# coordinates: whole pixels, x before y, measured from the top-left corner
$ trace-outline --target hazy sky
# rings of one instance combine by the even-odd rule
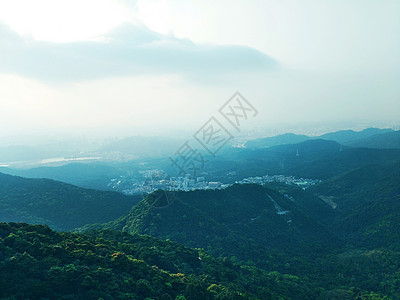
[[[400,122],[400,1],[284,0],[222,0],[218,1],[138,0],[92,0],[35,0],[0,0],[0,136],[25,133],[39,133],[43,131],[78,132],[85,133],[99,131],[108,134],[162,134],[179,131],[193,132],[218,111],[234,92],[240,91],[258,111],[257,117],[247,123],[247,127],[264,128],[281,124],[343,123],[382,124]]]

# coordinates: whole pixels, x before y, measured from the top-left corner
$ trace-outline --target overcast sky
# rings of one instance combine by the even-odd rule
[[[298,126],[323,123],[380,125],[400,122],[400,1],[394,0],[369,1],[315,0],[240,0],[198,1],[158,0],[92,0],[35,0],[0,1],[0,136],[51,131],[88,133],[96,131],[111,135],[131,134],[154,135],[197,130],[238,90],[258,111],[257,116],[246,124],[247,128],[264,128],[286,124]]]

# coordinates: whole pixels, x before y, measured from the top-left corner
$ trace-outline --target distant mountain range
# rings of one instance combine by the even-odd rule
[[[392,132],[383,133],[370,136],[364,139],[348,142],[348,145],[354,147],[376,148],[385,149],[400,149],[400,131],[390,131]]]
[[[81,157],[92,158],[97,160],[118,161],[126,161],[134,159],[152,158],[170,156],[174,154],[177,150],[186,140],[177,138],[147,137],[137,136],[134,136],[113,141],[91,142],[86,142],[82,140],[77,141],[73,141],[69,144],[65,142],[57,142],[33,146],[19,145],[0,147],[0,164],[10,164],[19,167],[34,167],[45,163],[41,160],[56,158],[63,158],[67,157],[72,159]],[[321,139],[334,141],[345,146],[358,147],[381,148],[400,148],[399,133],[395,134],[393,130],[389,129],[368,128],[359,132],[351,130],[344,130],[325,134],[317,137],[313,137],[288,133],[271,137],[251,140],[245,143],[245,147],[251,149],[264,148],[288,144],[295,144],[314,139]],[[58,165],[69,163],[67,162],[59,162]],[[226,148],[230,148],[231,144],[227,144]],[[78,150],[80,144],[83,148]]]
[[[298,135],[291,133],[270,137],[251,140],[245,143],[246,148],[264,148],[288,144],[295,144],[314,139],[321,139],[334,141],[345,146],[375,148],[395,148],[400,149],[400,134],[390,129],[367,128],[367,129],[358,132],[351,130],[345,130],[329,133],[315,137],[311,137],[304,135]]]
[[[391,129],[368,128],[361,131],[345,130],[329,133],[319,136],[318,138],[335,141],[341,144],[346,145],[355,141],[362,140],[369,137],[380,134],[382,134],[394,131]]]
[[[223,158],[216,158],[216,163],[210,162],[208,172],[218,178],[229,178],[226,174],[231,171],[235,171],[235,177],[231,177],[232,180],[253,176],[261,176],[267,174],[271,175],[275,174],[290,175],[307,178],[326,179],[365,165],[372,164],[387,164],[400,159],[400,149],[384,149],[354,148],[340,145],[337,142],[319,139],[313,139],[297,144],[293,144],[281,145],[267,148],[245,149],[237,149],[225,154]]]
[[[327,179],[347,171],[373,163],[380,164],[386,164],[400,159],[400,149],[384,149],[343,146],[333,141],[318,139],[312,139],[296,144],[281,145],[265,148],[244,149],[234,148],[226,149],[215,157],[205,157],[205,164],[198,176],[205,176],[208,181],[220,181],[226,183],[233,183],[246,177],[269,175],[283,175],[317,179]],[[178,170],[171,163],[168,157],[154,159],[144,159],[125,162],[109,162],[75,163],[57,167],[45,167],[25,169],[0,168],[0,172],[13,175],[35,178],[47,178],[62,181],[82,187],[109,190],[110,180],[122,176],[140,178],[144,176],[139,172],[155,169],[161,169],[171,176],[178,176]],[[392,133],[397,135],[397,131]]]
[[[245,143],[245,147],[248,148],[263,148],[276,146],[280,145],[291,144],[295,144],[303,142],[312,139],[308,136],[304,135],[299,135],[291,133],[288,133],[284,134],[271,137],[266,138],[262,138],[251,140]]]

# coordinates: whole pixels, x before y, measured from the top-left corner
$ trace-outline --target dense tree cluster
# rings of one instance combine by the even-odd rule
[[[288,297],[295,292],[305,298],[312,293],[298,278],[274,272],[270,273],[248,266],[233,263],[228,259],[216,259],[200,250],[192,250],[175,243],[155,239],[148,236],[133,235],[108,231],[92,232],[87,234],[57,233],[46,226],[15,223],[0,223],[0,297],[8,299],[170,299],[265,299],[278,297],[279,295]]]
[[[15,223],[0,223],[0,298],[5,299],[196,299],[366,299],[389,299],[386,294],[396,300],[400,290],[400,253],[380,250],[370,251],[351,251],[331,256],[324,261],[319,261],[321,274],[316,273],[312,266],[304,270],[308,275],[298,276],[260,269],[239,261],[234,257],[214,258],[201,249],[194,250],[173,242],[160,240],[147,236],[117,232],[106,230],[88,232],[84,234],[60,233],[53,231],[46,226]]]

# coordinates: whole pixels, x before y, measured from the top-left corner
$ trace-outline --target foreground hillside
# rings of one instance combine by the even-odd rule
[[[122,215],[138,202],[137,199],[113,192],[106,192],[81,188],[71,185],[46,179],[31,179],[7,175],[0,173],[0,221],[11,222],[24,222],[38,224],[46,224],[57,230],[68,230],[88,224],[99,222],[106,222],[114,219]]]
[[[295,297],[299,299],[308,299],[317,297],[320,291],[298,277],[260,270],[250,266],[238,264],[226,259],[216,259],[202,251],[189,249],[175,243],[155,239],[148,236],[133,235],[108,231],[100,231],[83,234],[58,233],[44,226],[10,223],[0,223],[0,298],[5,299],[149,299],[196,299],[200,300],[215,299],[287,299]]]
[[[149,236],[133,235],[111,231],[94,231],[83,234],[61,233],[53,231],[46,226],[9,223],[0,223],[0,299],[174,299],[178,300],[241,299],[399,299],[400,291],[400,253],[383,250],[349,250],[343,253],[331,254],[314,266],[310,264],[302,271],[306,274],[298,276],[259,269],[231,258],[214,258],[202,250],[193,250],[172,242],[158,240]]]

